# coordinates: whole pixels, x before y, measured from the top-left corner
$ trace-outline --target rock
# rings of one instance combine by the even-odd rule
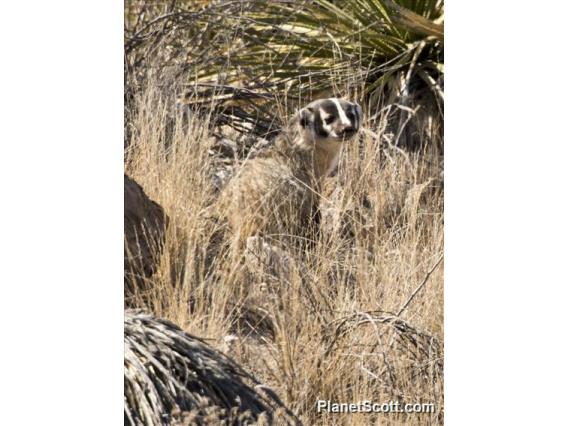
[[[145,283],[145,279],[149,278],[155,273],[164,243],[168,219],[163,208],[147,196],[141,186],[125,174],[124,179],[124,233],[125,237],[124,256],[125,284],[125,297],[130,296],[136,288]]]

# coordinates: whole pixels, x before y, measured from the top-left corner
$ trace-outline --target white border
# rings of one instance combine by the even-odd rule
[[[0,134],[1,236],[1,271],[0,320],[2,327],[0,424],[110,425],[123,423],[122,370],[122,7],[122,2],[25,1],[3,3],[0,36],[2,42]],[[451,425],[478,424],[552,424],[563,416],[567,382],[565,336],[567,294],[566,261],[567,221],[566,108],[564,8],[560,2],[449,2],[446,7],[446,248],[446,423]]]
[[[446,238],[445,279],[446,419],[448,425],[556,424],[566,417],[562,412],[566,398],[566,307],[568,299],[566,265],[568,175],[566,116],[567,85],[564,80],[565,66],[565,7],[559,2],[465,2],[451,1],[446,4],[446,86],[445,167],[446,198],[445,231]]]
[[[0,322],[2,326],[0,373],[0,424],[114,425],[123,423],[123,320],[123,280],[122,191],[123,149],[122,127],[123,115],[123,2],[27,1],[3,3],[2,8],[0,85],[1,110],[0,114],[1,262]]]

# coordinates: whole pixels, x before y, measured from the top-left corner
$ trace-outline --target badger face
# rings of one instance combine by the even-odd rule
[[[362,116],[362,111],[360,105],[335,98],[329,98],[315,101],[311,103],[300,111],[300,125],[306,129],[309,128],[313,133],[315,139],[331,139],[337,141],[344,141],[353,138],[358,132]]]

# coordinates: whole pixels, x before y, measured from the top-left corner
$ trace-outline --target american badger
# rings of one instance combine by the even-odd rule
[[[289,125],[277,138],[274,146],[253,159],[247,161],[221,194],[220,203],[223,214],[234,233],[241,248],[246,238],[254,235],[300,242],[309,240],[319,219],[319,197],[322,180],[332,172],[337,165],[344,144],[355,137],[359,129],[362,116],[361,107],[357,104],[334,98],[316,100],[303,108],[290,120]]]

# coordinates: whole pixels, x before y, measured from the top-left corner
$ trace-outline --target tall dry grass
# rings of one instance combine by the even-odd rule
[[[149,287],[137,293],[135,304],[175,323],[227,353],[262,382],[274,390],[307,425],[386,424],[440,424],[443,420],[443,262],[435,267],[443,252],[443,181],[440,157],[436,152],[409,153],[394,147],[393,135],[387,133],[388,108],[381,104],[371,110],[379,113],[372,125],[364,126],[358,142],[351,143],[344,154],[337,175],[328,179],[324,193],[322,231],[315,246],[292,254],[296,268],[284,278],[260,271],[253,273],[242,259],[231,261],[220,252],[212,266],[207,266],[207,249],[219,234],[222,224],[211,220],[216,214],[216,191],[210,178],[213,162],[208,150],[214,140],[207,116],[192,116],[186,130],[171,111],[172,102],[154,84],[136,96],[125,160],[126,172],[144,187],[147,194],[165,208],[170,220],[160,266]],[[368,400],[381,403],[390,401],[435,403],[434,414],[337,414],[316,412],[316,399],[349,402]]]

